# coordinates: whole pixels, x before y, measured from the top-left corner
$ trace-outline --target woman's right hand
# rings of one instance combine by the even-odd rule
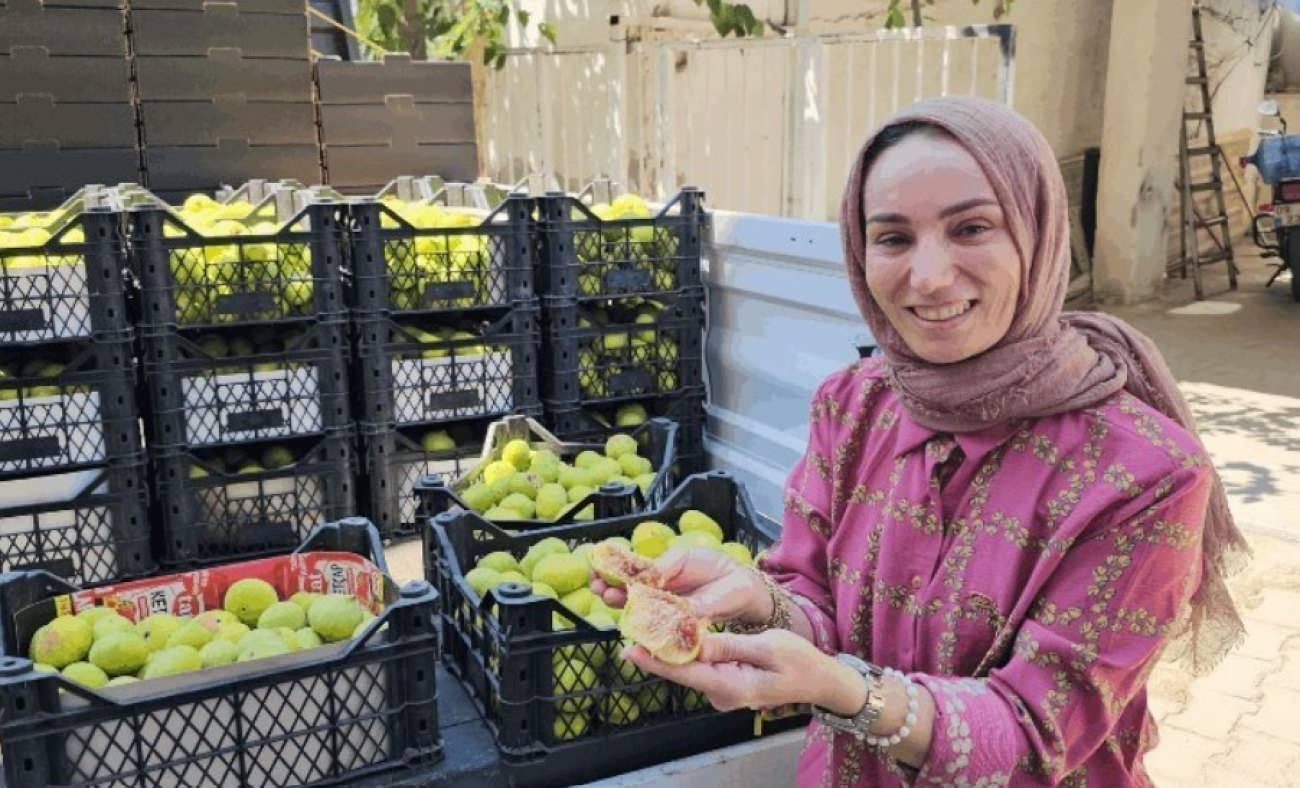
[[[756,623],[767,621],[771,614],[771,596],[757,569],[741,565],[724,553],[699,547],[687,549],[673,548],[655,561],[663,579],[664,589],[683,596],[691,602],[693,615],[713,621],[739,620],[744,623]],[[624,588],[611,586],[597,577],[591,581],[591,589],[610,607],[622,607],[627,599]]]

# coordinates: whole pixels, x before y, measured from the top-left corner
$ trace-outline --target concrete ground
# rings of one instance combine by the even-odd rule
[[[1153,710],[1160,723],[1160,743],[1147,763],[1156,785],[1219,788],[1300,786],[1300,304],[1291,301],[1285,276],[1267,290],[1262,287],[1271,271],[1249,245],[1239,248],[1241,273],[1238,291],[1230,292],[1222,272],[1206,277],[1208,299],[1194,302],[1190,281],[1171,280],[1157,301],[1135,307],[1111,309],[1151,336],[1164,353],[1198,416],[1199,428],[1226,484],[1233,511],[1255,551],[1252,563],[1230,582],[1247,626],[1247,641],[1210,674],[1195,678],[1167,664],[1156,669],[1150,684]]]
[[[1225,480],[1234,512],[1254,549],[1254,561],[1230,582],[1248,627],[1247,641],[1212,672],[1196,678],[1165,663],[1154,672],[1150,686],[1153,710],[1160,723],[1160,743],[1147,762],[1157,786],[1209,788],[1276,788],[1300,786],[1300,304],[1291,302],[1285,277],[1267,291],[1262,287],[1270,271],[1247,245],[1240,249],[1241,284],[1236,293],[1226,290],[1226,277],[1217,272],[1206,276],[1208,299],[1194,302],[1190,281],[1171,280],[1158,299],[1142,306],[1110,309],[1151,336],[1163,351],[1196,412],[1201,432]],[[418,541],[393,546],[387,556],[394,575],[401,580],[423,576]]]

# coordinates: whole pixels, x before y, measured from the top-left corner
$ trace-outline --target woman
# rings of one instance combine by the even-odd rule
[[[1228,555],[1244,549],[1214,470],[1194,434],[1190,414],[1156,348],[1135,330],[1105,315],[1061,314],[1069,267],[1066,195],[1049,146],[1033,127],[1007,107],[975,99],[945,99],[916,104],[865,143],[846,188],[841,219],[849,282],[884,356],[856,363],[821,382],[812,403],[809,449],[787,482],[782,538],[755,572],[708,551],[673,552],[659,559],[672,589],[689,597],[697,614],[730,623],[731,633],[709,636],[698,661],[678,668],[660,663],[638,646],[625,654],[642,668],[704,692],[719,709],[811,704],[816,715],[799,766],[799,785],[1150,785],[1142,755],[1157,743],[1144,684],[1157,659],[1174,644],[1203,668],[1239,639],[1242,630],[1223,580]],[[621,604],[624,595],[597,582],[608,603]]]

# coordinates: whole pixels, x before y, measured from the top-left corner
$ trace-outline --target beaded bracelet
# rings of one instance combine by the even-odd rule
[[[883,669],[884,677],[894,676],[899,679],[904,686],[906,692],[908,707],[904,722],[899,729],[889,736],[875,736],[867,733],[865,740],[868,745],[874,748],[884,750],[897,745],[909,736],[916,722],[919,708],[918,693],[915,683],[906,675],[895,669],[887,667]]]

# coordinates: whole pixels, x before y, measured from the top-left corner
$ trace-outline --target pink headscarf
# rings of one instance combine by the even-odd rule
[[[974,98],[944,98],[917,103],[894,117],[864,143],[848,181],[841,208],[841,230],[850,284],[856,301],[884,355],[890,381],[913,418],[930,429],[948,432],[973,431],[1011,420],[1047,416],[1089,407],[1124,389],[1195,433],[1194,418],[1161,354],[1152,341],[1122,320],[1100,313],[1062,312],[1070,273],[1068,206],[1064,183],[1049,144],[1031,123],[1005,105]],[[863,198],[867,154],[883,129],[911,120],[941,129],[967,149],[981,166],[999,200],[1022,263],[1021,282],[1014,317],[1006,335],[991,350],[947,366],[929,363],[912,353],[872,298],[863,272],[865,221]],[[1243,637],[1244,630],[1223,578],[1249,550],[1231,515],[1224,490],[1216,476],[1204,527],[1202,580],[1172,654],[1187,657],[1193,670],[1207,669]]]

